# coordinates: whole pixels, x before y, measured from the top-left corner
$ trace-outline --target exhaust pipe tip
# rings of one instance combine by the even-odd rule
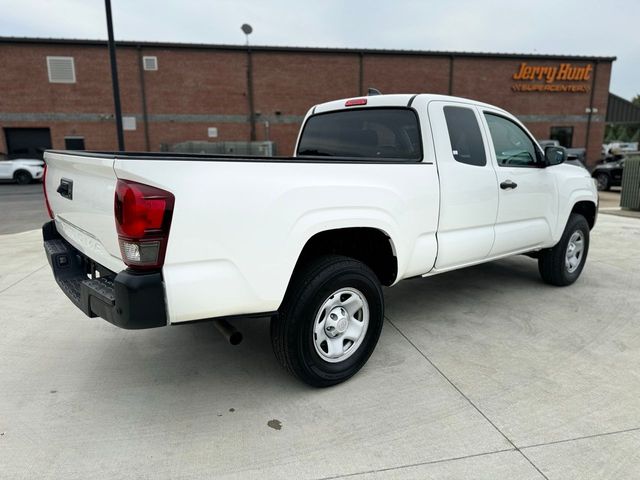
[[[243,334],[227,321],[223,319],[216,319],[212,322],[217,329],[230,344],[235,346],[240,344],[243,339]]]
[[[242,342],[243,338],[243,337],[242,333],[236,330],[236,331],[231,334],[228,338],[229,343],[234,346],[238,345]]]

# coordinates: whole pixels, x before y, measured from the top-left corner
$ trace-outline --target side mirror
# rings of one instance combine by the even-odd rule
[[[565,147],[549,146],[545,148],[545,165],[550,166],[557,165],[563,163],[567,158],[567,153]]]

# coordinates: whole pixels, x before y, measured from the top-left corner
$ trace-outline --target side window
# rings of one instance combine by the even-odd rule
[[[526,133],[515,123],[503,117],[489,113],[485,113],[485,117],[488,124],[497,160],[498,166],[513,167],[536,167],[538,164],[538,154],[535,145]]]
[[[479,126],[474,111],[464,107],[444,106],[444,112],[451,145],[452,153],[455,160],[461,163],[476,166],[486,166],[486,161],[485,149]]]

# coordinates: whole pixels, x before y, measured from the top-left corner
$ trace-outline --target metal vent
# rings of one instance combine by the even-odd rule
[[[143,66],[144,70],[150,71],[154,71],[158,70],[157,57],[155,56],[144,56],[143,59]]]
[[[76,83],[75,69],[73,57],[69,57],[47,56],[47,62],[49,82],[52,83]]]

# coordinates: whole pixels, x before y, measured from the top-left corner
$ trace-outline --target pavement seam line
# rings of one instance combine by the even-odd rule
[[[333,480],[358,476],[363,475],[392,471],[415,467],[449,462],[490,455],[507,452],[513,452],[517,450],[511,448],[505,449],[468,455],[457,457],[453,457],[434,460],[392,467],[386,467],[372,470],[350,473],[348,474],[317,478],[316,480]]]
[[[507,442],[512,445],[513,449],[520,453],[535,470],[546,480],[548,480],[548,478],[532,460],[527,457],[504,432],[501,431],[497,426],[453,381],[425,354],[397,327],[386,314],[384,317],[403,338],[429,363],[454,389],[507,441]]]
[[[637,431],[640,431],[640,427],[634,427],[632,428],[615,431],[599,433],[595,434],[572,438],[540,443],[519,447],[521,449],[527,449],[565,443],[595,438],[615,435]]]
[[[44,264],[28,274],[24,277],[10,285],[6,287],[2,290],[0,290],[0,295],[28,278],[46,266],[46,264]]]

